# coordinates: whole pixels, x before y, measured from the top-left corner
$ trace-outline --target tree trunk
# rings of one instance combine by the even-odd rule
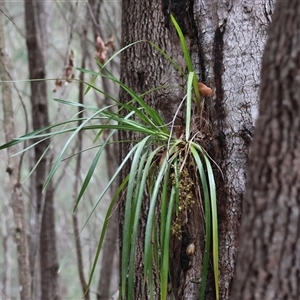
[[[278,1],[276,7],[262,63],[261,86],[259,113],[255,134],[250,153],[249,168],[247,187],[240,239],[240,250],[237,263],[236,276],[232,299],[299,299],[300,292],[299,283],[300,261],[300,236],[299,229],[300,215],[299,211],[300,199],[300,160],[299,155],[300,139],[299,135],[300,127],[299,113],[300,107],[300,1]]]
[[[78,223],[78,211],[76,210],[72,215],[72,219],[74,236],[76,248],[77,267],[82,290],[83,295],[85,300],[90,300],[90,292],[87,288],[87,283],[84,272],[82,241],[80,236],[80,232]],[[73,201],[75,205],[78,194],[79,194],[81,178],[82,162],[82,154],[81,154],[83,147],[83,132],[79,131],[77,136],[77,140],[76,151],[78,154],[76,159],[74,176],[73,191]],[[82,28],[81,37],[81,68],[85,69],[86,60],[87,56],[87,32],[88,24],[83,24]],[[83,104],[84,102],[84,80],[85,74],[81,71],[79,79],[78,103]],[[78,107],[78,117],[83,119],[84,113],[81,107]],[[78,128],[82,123],[80,119],[77,124]],[[88,16],[87,12],[85,16]]]
[[[97,300],[104,300],[109,299],[111,292],[116,284],[113,285],[113,278],[118,271],[118,267],[115,267],[116,263],[119,259],[119,255],[117,247],[119,221],[118,216],[118,210],[114,208],[114,212],[110,218],[107,229],[105,238],[102,249],[102,257],[100,275],[97,288]],[[102,0],[89,0],[90,10],[90,14],[93,15],[91,19],[93,20],[93,32],[95,44],[97,44],[97,38],[100,37],[105,41],[107,40],[107,33],[105,36],[106,29],[107,29],[101,20],[100,13],[102,8],[103,2]],[[105,155],[106,153],[106,161],[108,178],[112,178],[116,170],[118,148],[116,144],[107,145]],[[108,95],[115,95],[117,87],[113,85],[111,81],[104,77],[101,78],[104,91]],[[103,100],[99,98],[97,100],[98,107],[108,106],[112,104],[112,100],[105,96]],[[114,182],[109,192],[111,199],[117,187]]]
[[[59,299],[58,290],[57,274],[58,266],[56,248],[56,240],[54,214],[54,191],[51,181],[48,185],[44,194],[42,191],[44,182],[49,171],[49,167],[51,158],[46,155],[40,161],[36,169],[36,177],[35,188],[37,199],[36,208],[37,206],[37,242],[39,247],[41,274],[41,296],[43,300],[52,299]],[[44,32],[45,13],[43,1],[25,1],[26,40],[27,44],[29,61],[29,71],[31,82],[31,94],[32,112],[33,128],[34,130],[45,127],[49,125],[48,113],[46,77],[44,52],[45,48],[43,36]],[[49,141],[40,142],[35,148],[35,163],[39,160],[49,145]]]
[[[9,184],[11,191],[11,195],[10,204],[13,210],[15,226],[14,231],[15,242],[17,247],[18,267],[20,299],[23,300],[27,300],[32,299],[31,292],[31,281],[29,261],[29,253],[26,228],[25,219],[25,210],[24,199],[22,193],[22,187],[20,183],[20,168],[21,160],[19,156],[12,157],[12,155],[19,151],[17,145],[7,149],[8,159],[6,170],[10,178]],[[0,12],[0,76],[2,91],[2,101],[4,116],[3,125],[4,123],[5,139],[7,143],[16,137],[14,121],[13,107],[12,90],[11,76],[9,75],[10,67],[9,59],[5,49],[5,39],[3,21],[2,22],[3,14],[4,13]],[[5,297],[10,298],[8,292],[9,286],[5,284],[4,287],[7,293]],[[0,0],[0,9],[2,10],[4,6],[2,0]],[[6,269],[3,271],[8,275]],[[8,258],[6,254],[4,258]],[[10,262],[6,261],[7,265]]]
[[[215,174],[217,181],[217,189],[220,245],[220,299],[228,299],[232,283],[238,244],[238,235],[245,181],[245,172],[254,119],[257,115],[259,72],[262,53],[266,37],[266,29],[270,21],[273,6],[268,6],[266,1],[217,1],[205,0],[200,3],[189,0],[155,0],[151,1],[126,0],[122,2],[123,15],[122,20],[122,47],[141,39],[152,41],[169,54],[185,70],[185,64],[178,37],[170,21],[170,12],[175,16],[185,36],[199,81],[203,82],[213,88],[215,94],[213,98],[205,99],[207,118],[210,122],[212,142],[206,149],[221,169],[222,175],[215,167]],[[121,81],[138,93],[143,93],[155,87],[165,84],[185,85],[184,80],[174,69],[153,47],[144,42],[131,47],[121,54]],[[174,287],[176,299],[198,299],[203,245],[203,223],[200,218],[202,212],[196,207],[189,219],[185,238],[187,243],[195,238],[196,254],[192,261],[192,266],[185,274],[181,273],[178,284]],[[145,97],[148,104],[160,112],[167,123],[172,120],[184,94],[180,89],[170,88]],[[140,228],[138,252],[136,258],[135,299],[139,299],[142,294],[142,281],[143,271],[142,266],[144,229],[142,220]],[[212,275],[211,273],[206,299],[214,299]],[[123,132],[120,138],[124,140],[135,140],[140,137]],[[121,148],[121,159],[129,152],[130,144]],[[120,96],[122,102],[130,101],[130,97],[122,90]],[[143,218],[147,216],[148,201],[143,201]],[[178,261],[172,260],[171,267],[180,272]],[[173,250],[173,258],[179,255],[180,248]],[[121,228],[124,206],[120,212]],[[156,299],[160,298],[157,286]],[[181,248],[185,246],[183,242]]]

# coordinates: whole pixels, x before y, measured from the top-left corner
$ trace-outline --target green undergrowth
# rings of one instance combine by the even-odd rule
[[[170,260],[170,242],[171,236],[180,230],[180,211],[186,211],[194,205],[195,201],[199,201],[203,207],[205,223],[205,241],[199,299],[205,299],[206,283],[210,263],[214,272],[215,290],[216,299],[219,299],[218,232],[216,191],[211,159],[204,148],[197,140],[197,132],[193,126],[193,107],[200,108],[203,104],[199,93],[197,76],[194,70],[185,39],[179,26],[175,19],[170,16],[178,34],[187,67],[187,74],[166,52],[150,41],[138,41],[127,46],[119,51],[104,65],[100,65],[100,72],[95,72],[84,69],[78,70],[95,76],[91,83],[87,83],[86,93],[92,89],[111,99],[112,105],[101,109],[62,99],[55,99],[58,103],[82,108],[82,111],[89,111],[89,117],[79,118],[75,116],[68,120],[32,132],[16,139],[0,147],[2,149],[29,140],[33,140],[29,147],[25,151],[44,140],[69,132],[69,136],[55,160],[44,184],[45,189],[65,157],[66,151],[78,133],[86,130],[97,131],[94,141],[96,145],[104,131],[109,131],[108,137],[98,147],[97,152],[90,166],[78,195],[74,212],[78,207],[97,167],[100,158],[107,146],[111,143],[112,137],[120,131],[128,131],[134,134],[140,134],[141,139],[137,141],[129,141],[133,146],[120,163],[115,173],[97,199],[84,224],[82,230],[87,223],[100,202],[126,166],[130,163],[130,170],[115,192],[107,211],[90,274],[88,288],[94,275],[110,217],[119,199],[123,194],[125,208],[122,239],[120,299],[134,299],[135,263],[136,249],[143,202],[146,196],[150,199],[147,214],[144,245],[143,284],[149,288],[150,298],[154,298],[151,287],[155,286],[153,271],[157,274],[159,282],[160,299],[165,300],[169,292]],[[114,77],[106,68],[107,63],[123,50],[137,43],[149,43],[174,66],[177,71],[186,78],[185,95],[185,126],[180,134],[175,134],[175,125],[167,126],[160,114],[144,102],[144,95],[165,87],[159,87],[140,95]],[[123,103],[94,86],[97,76],[101,76],[116,83],[130,95],[131,101]],[[196,200],[192,192],[192,185],[191,168],[199,182],[201,189],[201,198]],[[118,107],[114,111],[111,107]],[[157,210],[160,214],[157,219]],[[77,126],[79,119],[81,123]]]

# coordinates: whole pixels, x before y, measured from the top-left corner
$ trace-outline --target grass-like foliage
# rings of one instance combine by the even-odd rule
[[[206,282],[211,256],[214,273],[216,299],[219,299],[218,242],[217,210],[216,191],[211,161],[204,148],[197,141],[197,136],[193,127],[193,112],[192,107],[198,107],[202,105],[197,83],[197,79],[184,37],[175,19],[171,17],[179,37],[188,71],[187,75],[171,57],[156,45],[148,41],[138,41],[149,43],[167,59],[186,78],[185,115],[185,127],[180,135],[173,134],[173,126],[167,126],[159,113],[147,105],[142,96],[136,93],[117,79],[102,64],[100,72],[95,72],[83,69],[79,71],[94,75],[94,79],[91,83],[87,83],[87,90],[92,89],[96,90],[112,100],[113,105],[118,107],[115,111],[108,107],[99,109],[74,102],[58,99],[54,101],[68,105],[82,107],[83,111],[92,111],[89,117],[81,118],[81,125],[77,126],[78,118],[74,117],[69,120],[32,132],[1,146],[0,150],[28,140],[39,140],[29,147],[34,146],[42,140],[67,133],[71,133],[64,146],[56,158],[45,182],[45,189],[65,156],[67,149],[79,131],[88,130],[96,130],[95,143],[99,138],[105,129],[110,131],[109,135],[100,146],[90,166],[78,196],[74,209],[76,210],[95,171],[100,157],[113,136],[120,130],[140,134],[141,139],[136,141],[127,141],[134,145],[120,163],[114,175],[96,201],[83,227],[86,225],[97,206],[125,166],[130,162],[130,170],[115,192],[107,211],[90,275],[89,287],[95,270],[105,236],[107,226],[114,207],[119,198],[123,195],[125,205],[121,260],[121,274],[120,295],[121,299],[134,299],[135,257],[142,206],[145,197],[149,198],[144,245],[144,282],[149,288],[150,297],[154,298],[151,287],[154,286],[153,270],[157,274],[160,286],[160,299],[167,299],[170,271],[170,245],[172,222],[180,214],[180,210],[192,207],[191,194],[183,201],[182,196],[182,189],[186,189],[192,178],[198,178],[201,191],[200,199],[196,199],[202,205],[205,217],[205,250],[203,256],[203,264],[201,276],[200,299],[205,299]],[[103,76],[116,83],[129,94],[132,100],[127,103],[122,103],[111,96],[96,88],[94,84],[97,76]],[[95,122],[99,118],[103,119],[101,124]],[[111,58],[120,53],[122,49]]]

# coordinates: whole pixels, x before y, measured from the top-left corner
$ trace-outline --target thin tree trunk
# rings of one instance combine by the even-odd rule
[[[114,260],[119,259],[117,245],[119,221],[117,208],[110,218],[102,250],[102,258],[100,276],[97,289],[97,300],[104,300],[109,299],[111,289],[112,277],[113,273],[115,273],[113,265],[115,265]],[[95,45],[97,42],[97,37],[101,37],[103,40],[108,37],[104,35],[103,25],[101,22],[100,15],[102,0],[94,1],[96,0],[89,0],[91,18],[93,21],[93,30]],[[116,168],[118,154],[118,149],[116,144],[106,146],[106,151],[107,173],[109,178],[112,178],[115,172]],[[108,95],[114,95],[112,84],[107,78],[103,77],[102,78],[103,91]],[[104,101],[98,101],[98,107],[108,106],[112,104],[109,98],[105,96]],[[116,184],[113,184],[110,190],[110,197],[111,199],[116,189]]]
[[[75,240],[78,272],[81,285],[85,300],[90,300],[90,292],[87,288],[87,284],[86,279],[84,273],[84,268],[82,252],[82,248],[79,228],[78,227],[78,220],[77,211],[75,211],[72,216],[74,236]],[[79,131],[77,137],[77,151],[78,153],[75,166],[74,182],[73,189],[73,195],[74,203],[75,205],[79,191],[79,187],[81,180],[81,176],[80,176],[82,164],[81,163],[82,159],[83,139],[83,131]],[[87,55],[87,27],[85,24],[82,29],[81,42],[82,47],[81,50],[82,55],[81,62],[81,68],[84,69],[85,67]],[[84,102],[84,73],[81,71],[80,76],[78,102],[83,105]],[[83,118],[83,112],[81,106],[78,109],[78,118]],[[78,126],[81,126],[82,121],[78,121]]]
[[[9,220],[11,217],[10,209],[10,205],[11,199],[3,199],[3,210],[1,214],[1,233],[3,253],[3,271],[2,278],[1,295],[3,299],[7,298],[11,298],[11,272],[12,268],[11,263],[12,259],[11,254],[12,249],[11,240],[11,236],[9,232]],[[4,112],[4,123],[13,121],[13,115],[10,115],[12,111],[8,114],[5,114],[5,110],[9,107],[12,108],[10,104],[6,103],[12,101],[11,92],[11,87],[9,83],[6,83],[7,87],[6,88],[4,82],[10,79],[6,71],[9,68],[8,57],[5,51],[5,36],[2,18],[2,14],[0,17],[0,80],[3,81],[4,87],[2,91],[3,110]],[[0,1],[0,9],[3,10],[3,3],[4,2]],[[7,119],[8,115],[10,119]]]
[[[151,40],[164,50],[185,70],[186,68],[178,37],[170,21],[170,12],[175,16],[185,36],[199,80],[212,87],[215,93],[213,98],[205,99],[206,118],[209,122],[209,132],[212,142],[206,147],[208,152],[221,169],[222,173],[215,168],[217,184],[220,248],[220,298],[225,300],[229,298],[233,277],[238,244],[238,233],[241,215],[249,143],[253,129],[253,124],[257,114],[259,75],[261,56],[266,37],[266,31],[272,11],[272,5],[268,6],[264,0],[255,1],[215,1],[205,0],[200,2],[179,0],[175,1],[162,0],[146,1],[123,0],[122,5],[123,12],[122,23],[122,47],[139,40]],[[140,43],[124,51],[121,58],[121,81],[138,93],[143,93],[155,87],[165,84],[184,86],[186,82],[159,53],[147,43]],[[177,274],[180,269],[180,260],[175,259],[190,240],[189,236],[195,239],[196,253],[190,269],[180,273],[179,283],[175,285],[175,299],[197,299],[199,292],[200,274],[202,266],[203,230],[200,207],[195,207],[185,230],[187,241],[175,249],[173,248],[174,259],[171,264]],[[145,97],[148,104],[161,113],[167,123],[172,120],[185,92],[181,89],[169,88]],[[143,292],[142,276],[143,272],[142,264],[143,252],[138,251],[136,258],[135,296],[137,300]],[[211,273],[206,299],[214,299],[212,276]],[[138,248],[143,249],[142,245],[144,237],[143,226],[145,222],[141,222]],[[131,136],[124,131],[119,138],[123,140],[137,140],[139,136]],[[121,151],[121,160],[128,152],[131,145],[123,145]],[[130,97],[122,90],[120,96],[122,102],[130,101]],[[145,214],[142,219],[146,217],[148,205],[145,199],[142,210]],[[123,210],[123,206],[120,211],[121,231]],[[155,299],[159,297],[158,286],[155,292]]]
[[[54,221],[54,189],[50,181],[44,194],[42,192],[45,179],[49,169],[50,157],[46,155],[40,161],[36,169],[36,177],[35,188],[37,199],[37,219],[41,221],[40,227],[38,223],[39,246],[41,279],[41,296],[43,300],[52,299],[59,299],[58,290],[58,273],[57,275],[58,266],[56,248],[55,219]],[[35,130],[49,125],[47,97],[47,88],[45,79],[46,75],[44,54],[45,48],[43,37],[45,26],[41,23],[45,22],[44,2],[33,0],[35,1],[25,1],[26,40],[27,44],[29,61],[29,71],[31,82],[31,95],[32,111],[33,129]],[[35,163],[39,160],[49,145],[49,141],[45,141],[38,144],[35,148]],[[34,80],[39,79],[39,81]]]
[[[268,299],[299,299],[300,291],[299,281],[300,267],[300,233],[299,229],[300,219],[300,159],[299,155],[300,143],[300,120],[299,116],[300,106],[300,1],[277,1],[273,22],[270,28],[268,41],[265,50],[262,66],[259,114],[255,134],[251,148],[247,186],[240,238],[240,249],[237,262],[236,278],[232,295],[232,299]]]
[[[4,204],[2,213],[1,218],[1,230],[3,261],[3,268],[2,277],[1,284],[2,282],[1,289],[1,299],[10,299],[11,295],[12,265],[13,260],[12,256],[13,246],[12,237],[10,231],[10,224],[9,220],[11,219],[11,211],[8,199],[3,199]]]
[[[20,157],[18,156],[11,157],[14,153],[18,151],[18,147],[14,146],[7,149],[8,156],[7,173],[9,174],[10,180],[11,197],[10,204],[13,210],[15,226],[14,231],[14,235],[17,248],[20,295],[20,300],[25,300],[32,299],[31,294],[31,281],[29,261],[29,253],[25,221],[25,207],[22,192],[22,187],[20,183],[20,178],[19,174],[20,166]],[[9,75],[9,59],[5,51],[5,40],[3,24],[3,15],[0,11],[0,75],[2,90],[2,100],[4,116],[4,129],[6,142],[11,141],[16,136],[14,124],[13,106],[12,99],[12,90],[11,83],[9,83],[12,79]],[[0,5],[1,11],[3,8],[3,1],[1,0]]]
[[[105,238],[102,251],[102,258],[100,278],[98,283],[97,296],[97,300],[104,300],[109,299],[111,290],[112,277],[114,273],[114,267],[116,268],[118,264],[115,264],[114,260],[119,260],[119,253],[117,247],[118,234],[119,220],[118,211],[116,207],[115,207],[109,221]],[[118,150],[115,143],[108,147],[106,152],[107,168],[108,177],[110,178],[114,175],[116,168],[116,161]],[[111,200],[116,189],[116,184],[113,184],[110,190],[110,196]]]

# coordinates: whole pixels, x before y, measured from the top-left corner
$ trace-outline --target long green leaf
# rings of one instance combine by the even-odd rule
[[[87,118],[79,125],[66,142],[57,158],[56,159],[53,166],[50,171],[44,183],[43,189],[45,189],[50,181],[57,170],[63,158],[63,156],[69,145],[78,132],[90,121],[98,114],[104,109],[100,109],[91,116]]]
[[[160,282],[161,300],[163,300],[167,299],[168,291],[168,277],[169,273],[170,253],[170,231],[172,219],[173,209],[174,204],[176,196],[176,193],[178,196],[178,183],[179,185],[178,178],[177,165],[173,166],[177,171],[175,171],[175,186],[173,183],[171,193],[169,200],[167,213],[165,221],[164,230],[164,234],[162,243],[161,258],[162,256],[161,271],[161,278]]]
[[[133,204],[133,192],[136,185],[136,174],[138,169],[141,156],[143,153],[145,146],[151,136],[147,136],[140,142],[136,145],[136,149],[131,165],[130,173],[131,175],[129,179],[125,203],[124,221],[122,241],[123,240],[122,252],[121,267],[121,275],[123,278],[127,278],[128,264],[130,253],[130,245],[132,229],[133,221],[132,202]],[[121,294],[123,294],[125,290],[125,283],[126,282],[122,281]],[[131,284],[132,290],[130,287],[129,292],[132,292],[133,286]]]
[[[185,77],[186,75],[185,73],[178,63],[177,63],[172,59],[170,55],[163,50],[157,45],[154,43],[150,41],[147,42],[153,47],[167,59],[175,68],[180,74],[181,75]]]
[[[11,141],[0,146],[0,150],[11,147],[12,146],[31,139],[42,138],[48,138],[50,137],[61,133],[75,131],[76,127],[63,131],[52,132],[48,132],[45,134],[40,134],[40,133],[51,130],[52,129],[56,127],[71,123],[78,122],[78,120],[85,120],[85,118],[76,118],[78,119],[73,119],[62,122],[44,127],[40,129],[36,130],[17,138],[15,138]],[[21,153],[24,152],[23,150],[19,152],[16,155]]]
[[[134,212],[133,221],[131,240],[131,247],[129,264],[128,287],[129,291],[132,291],[128,295],[128,299],[133,299],[134,266],[137,240],[138,228],[141,217],[141,210],[143,199],[144,201],[147,180],[149,179],[149,174],[152,162],[154,158],[160,150],[160,147],[153,151],[148,154],[141,159],[141,164],[137,178],[137,182],[139,182],[138,187],[136,191],[135,198],[136,203]],[[147,160],[145,166],[144,164],[145,158]]]
[[[149,173],[151,169],[151,165],[153,162],[154,158],[157,154],[160,151],[161,147],[158,147],[150,153],[147,159],[147,161],[145,165],[142,177],[137,196],[136,201],[136,206],[133,226],[131,240],[131,252],[129,266],[129,278],[133,278],[134,262],[134,257],[136,248],[137,238],[138,229],[138,225],[140,221],[140,215],[142,203],[143,199],[144,201],[145,194],[146,184],[149,179]]]
[[[211,214],[210,201],[209,190],[206,176],[203,164],[197,151],[192,145],[190,149],[197,166],[200,177],[202,190],[203,192],[204,200],[205,222],[205,245],[203,261],[201,275],[200,296],[200,300],[205,300],[206,283],[207,281],[209,261],[210,252],[211,236]]]
[[[214,271],[215,287],[216,299],[218,300],[219,298],[219,266],[218,237],[218,231],[217,208],[216,189],[213,172],[210,161],[207,154],[206,153],[199,145],[192,142],[191,145],[201,153],[205,162],[207,173],[209,185],[210,199],[211,212],[212,218],[212,225],[213,247],[213,267]]]
[[[124,89],[141,107],[142,108],[148,113],[154,113],[154,110],[151,108],[149,106],[141,97],[141,96],[136,93],[126,85],[124,84],[115,77],[112,75],[108,76],[103,74],[101,74],[101,76],[110,80],[114,82]],[[122,106],[127,104],[121,103],[118,103]],[[149,119],[148,121],[150,121]]]
[[[130,47],[131,47],[136,44],[141,42],[143,41],[136,41],[124,47],[111,56],[104,65],[100,66],[102,70],[102,68],[103,68],[112,60],[118,55],[125,50]],[[96,82],[97,76],[101,73],[101,69],[98,73],[94,74],[95,76],[90,83],[88,87],[85,91],[84,94],[86,95],[89,91],[92,86],[94,86],[95,80]]]
[[[80,234],[82,231],[85,227],[87,223],[90,219],[96,208],[108,190],[114,181],[120,174],[121,171],[128,160],[135,151],[137,146],[136,144],[129,152],[120,164],[112,177],[109,181],[104,189],[101,193],[97,200],[93,206],[89,214],[81,228],[79,232]]]
[[[186,111],[186,128],[185,133],[186,137],[186,141],[188,141],[190,136],[191,117],[192,103],[192,85],[195,74],[194,72],[189,72],[188,80],[187,85],[187,92]]]
[[[168,203],[169,199],[169,192],[168,194],[170,179],[170,168],[167,168],[166,173],[164,177],[164,180],[162,188],[161,198],[160,215],[161,215],[160,222],[160,231],[161,235],[160,242],[160,246],[163,247],[163,243],[164,239],[166,222],[167,212]]]
[[[100,109],[96,107],[89,106],[85,104],[77,102],[66,100],[55,98],[53,100],[59,103],[66,105],[77,107],[81,107],[85,109],[86,110],[92,110],[97,111]],[[109,105],[111,106],[107,106],[106,109],[107,109],[113,106],[114,105]]]
[[[167,155],[164,159],[156,178],[154,184],[150,200],[150,202],[146,227],[145,233],[144,256],[144,279],[145,281],[148,275],[149,275],[149,270],[151,274],[152,256],[152,243],[151,239],[153,231],[152,231],[154,219],[154,215],[157,198],[159,193],[162,182],[163,177],[175,157],[172,157],[168,158]],[[168,151],[172,152],[172,148]]]
[[[188,48],[187,47],[186,41],[182,31],[174,16],[172,14],[171,16],[171,20],[178,34],[180,41],[182,49],[184,56],[185,61],[187,66],[188,72],[194,72],[194,70]],[[193,80],[193,86],[195,94],[196,99],[196,103],[199,107],[200,101],[200,96],[199,92],[198,85],[197,77],[195,76]]]
[[[218,235],[218,227],[217,208],[216,189],[213,172],[211,165],[210,160],[204,155],[209,182],[210,197],[212,220],[212,227],[213,249],[213,265],[214,271],[215,287],[216,299],[218,300],[219,298],[219,251],[218,246],[219,248]]]
[[[151,252],[152,246],[151,239],[152,233],[152,229],[154,218],[155,206],[157,198],[161,184],[162,179],[165,173],[168,163],[167,158],[165,158],[163,163],[161,166],[155,182],[151,197],[150,202],[147,221],[145,234],[144,255],[144,279],[145,281],[151,269],[152,261],[152,250]]]
[[[139,97],[137,99],[133,98],[134,99],[142,106],[138,108],[137,108],[133,106],[127,105],[133,101],[129,101],[128,103],[121,103],[115,100],[114,100],[119,106],[124,108],[130,111],[134,110],[141,119],[147,123],[151,124],[156,127],[158,126],[163,127],[163,129],[168,131],[169,132],[168,128],[165,125],[165,123],[162,118],[157,111],[151,108],[147,103],[142,100],[144,96],[166,87],[166,86],[162,85],[164,86],[159,86],[149,90],[140,95],[135,95]],[[106,73],[110,74],[108,75],[110,76],[102,74],[99,75],[110,80],[114,82],[119,85],[122,83],[111,73],[106,69],[105,68]],[[141,110],[141,109],[145,111],[144,116],[144,118],[141,117],[144,115],[139,115],[137,111],[137,110]],[[148,114],[150,117],[149,119],[147,116]]]
[[[76,202],[73,209],[73,211],[74,213],[85,191],[88,186],[93,175],[99,160],[101,155],[103,152],[109,141],[115,132],[114,130],[112,133],[111,131],[109,135],[107,138],[100,147],[95,156],[90,166],[87,174],[82,184],[81,188],[77,197]]]
[[[192,64],[192,62],[186,42],[182,31],[174,16],[171,13],[171,20],[179,36],[180,41],[184,57],[189,72],[193,72],[194,70]]]
[[[89,282],[88,282],[85,294],[87,293],[91,284],[97,265],[99,257],[102,247],[107,228],[112,212],[115,206],[116,201],[119,197],[120,194],[124,189],[127,183],[128,183],[129,175],[123,180],[123,181],[118,188],[115,193],[110,204],[106,213],[106,214],[101,232],[99,241],[98,243],[96,252],[92,267],[89,278]]]

